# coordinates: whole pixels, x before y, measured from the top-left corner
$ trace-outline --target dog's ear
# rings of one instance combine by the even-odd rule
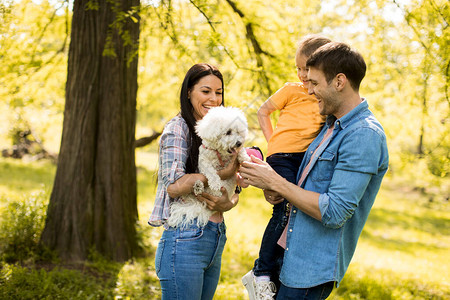
[[[220,106],[209,109],[209,111],[201,120],[197,121],[195,128],[197,135],[204,140],[208,140],[213,139],[216,134],[217,136],[218,125],[222,122],[218,121],[223,117],[225,107]]]
[[[195,127],[196,132],[199,137],[203,140],[207,140],[212,138],[214,134],[215,131],[211,127],[211,118],[206,118],[206,115],[204,118],[198,121]]]
[[[202,132],[206,131],[204,129],[205,125],[203,124],[205,123],[203,119],[198,121],[197,122],[195,126],[195,130],[198,136],[203,139]]]

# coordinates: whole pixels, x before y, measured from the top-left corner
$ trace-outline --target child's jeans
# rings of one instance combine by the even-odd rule
[[[253,270],[255,276],[271,276],[272,280],[276,282],[280,271],[284,253],[284,249],[280,246],[277,243],[288,221],[289,211],[287,207],[288,202],[286,200],[273,206],[273,211],[272,216],[265,230],[262,240],[258,259],[255,262]],[[299,168],[305,152],[300,153],[276,153],[267,157],[266,161],[276,172],[290,182],[296,184],[296,179]]]

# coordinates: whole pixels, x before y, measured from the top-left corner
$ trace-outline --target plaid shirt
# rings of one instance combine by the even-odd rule
[[[169,216],[169,211],[170,203],[180,198],[171,198],[167,192],[167,187],[186,174],[186,164],[188,156],[189,144],[189,129],[184,119],[179,114],[167,123],[162,134],[160,139],[159,156],[158,185],[153,211],[147,223],[152,226],[159,226],[164,225]]]

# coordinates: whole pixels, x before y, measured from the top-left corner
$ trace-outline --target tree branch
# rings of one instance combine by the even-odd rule
[[[165,15],[165,18],[161,17],[157,10],[157,7],[153,6],[152,6],[159,20],[160,25],[162,29],[166,32],[176,47],[177,47],[184,53],[189,57],[191,57],[187,48],[182,45],[179,41],[178,37],[172,18],[172,4],[171,0],[167,1],[162,0],[161,5],[162,7],[166,7],[167,11],[164,15]]]
[[[431,57],[435,56],[432,54],[430,49],[425,43],[422,39],[419,30],[410,22],[411,14],[411,13],[403,9],[397,1],[398,0],[392,0],[392,1],[400,10],[404,11],[405,15],[405,20],[407,24],[414,32],[417,37],[419,42],[422,46],[427,54]],[[450,106],[449,94],[448,96],[449,84],[449,75],[450,59],[443,68],[445,68],[444,72],[445,77],[445,88],[444,86],[445,93],[445,97]],[[448,23],[446,19],[442,14],[440,10],[433,1],[430,1],[432,8],[442,17],[447,26],[444,27],[448,27]],[[442,63],[445,64],[445,62]]]
[[[442,11],[435,2],[434,0],[430,0],[431,5],[436,12],[441,16],[444,21],[445,21],[446,25],[444,28],[447,28],[449,25],[449,20],[447,20],[448,15],[443,14]],[[448,5],[448,2],[447,3]]]
[[[450,106],[449,92],[448,94],[449,88],[450,76],[449,72],[450,68],[450,58],[447,62],[446,70],[445,73],[446,77],[445,90],[445,96],[447,101],[449,105]]]
[[[272,94],[272,90],[270,84],[270,82],[264,70],[264,65],[262,57],[264,55],[271,57],[269,58],[274,58],[273,55],[263,50],[259,42],[254,33],[253,27],[253,23],[247,20],[244,14],[237,6],[232,0],[226,0],[235,13],[239,15],[245,25],[246,33],[246,38],[252,43],[253,51],[256,55],[257,67],[261,69],[261,71],[258,71],[268,91],[268,95]]]
[[[152,135],[145,137],[140,138],[136,140],[135,141],[135,148],[142,147],[143,147],[149,144],[158,138],[161,134],[161,132],[154,132]]]
[[[192,0],[189,0],[192,5],[204,16],[208,23],[214,33],[218,33],[217,32],[213,24],[213,23],[203,10]],[[229,51],[225,44],[219,39],[218,40],[219,44],[224,47],[224,50],[227,55],[235,65],[237,68],[242,69],[239,65],[235,60],[234,57]]]

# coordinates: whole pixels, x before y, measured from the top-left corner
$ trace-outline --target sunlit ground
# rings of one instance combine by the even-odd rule
[[[348,271],[340,287],[332,295],[331,299],[386,299],[389,295],[393,299],[436,299],[450,297],[450,260],[448,256],[450,252],[450,209],[448,203],[437,195],[432,202],[426,197],[413,190],[407,183],[387,177],[378,196],[359,242],[356,252]],[[271,213],[271,207],[263,199],[262,194],[258,189],[250,188],[242,192],[239,205],[231,211],[225,214],[228,240],[223,257],[222,273],[215,299],[246,299],[246,292],[239,280],[253,265],[254,260],[257,256],[262,235]],[[145,194],[140,193],[140,205],[141,218],[144,224],[152,208],[152,198]],[[156,154],[142,154],[137,157],[138,163],[150,162],[157,158]],[[160,233],[159,229],[151,229],[153,238],[159,238]],[[141,187],[147,179],[140,177]],[[156,246],[157,241],[152,241],[152,245]],[[385,293],[384,289],[390,293]]]
[[[339,288],[332,293],[331,299],[450,299],[450,262],[448,258],[450,251],[450,209],[448,203],[438,193],[430,203],[430,197],[413,190],[409,185],[398,178],[387,178],[384,182],[359,242],[355,255],[347,273]],[[240,281],[242,276],[251,268],[258,253],[261,237],[271,212],[270,207],[262,198],[262,193],[254,188],[248,188],[242,192],[239,205],[231,211],[225,214],[228,240],[223,257],[221,277],[215,299],[246,299],[246,293]],[[117,275],[114,293],[117,297],[128,297],[132,299],[160,299],[160,294],[158,281],[154,269],[153,254],[163,229],[148,226],[147,221],[152,209],[155,192],[157,155],[140,149],[137,153],[138,179],[138,198],[140,225],[142,229],[143,243],[148,251],[148,257],[134,260],[125,264]],[[39,191],[50,192],[56,167],[47,161],[29,162],[0,158],[0,209],[13,199],[18,199]]]

